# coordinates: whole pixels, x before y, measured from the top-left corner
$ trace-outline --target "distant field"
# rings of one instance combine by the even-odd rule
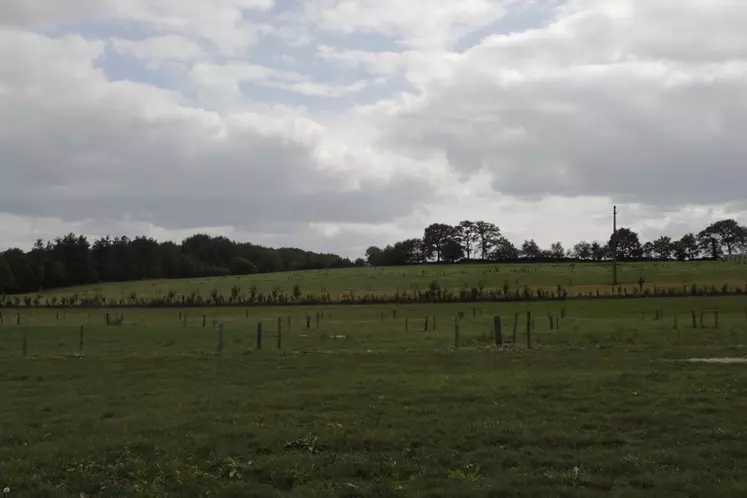
[[[353,293],[358,296],[367,294],[381,296],[392,295],[397,291],[425,290],[434,281],[443,289],[457,290],[483,286],[487,291],[502,288],[506,285],[513,289],[522,287],[554,289],[560,284],[572,295],[578,292],[594,292],[598,287],[602,291],[609,290],[612,274],[611,265],[596,263],[572,264],[555,264],[503,265],[433,265],[406,267],[360,268],[308,271],[213,278],[110,283],[62,289],[41,293],[46,297],[88,293],[104,295],[108,299],[128,298],[133,292],[140,298],[173,291],[179,296],[197,292],[206,297],[214,290],[227,296],[235,285],[245,294],[253,284],[258,291],[266,294],[275,289],[290,294],[297,283],[304,294],[330,294],[333,298]],[[621,284],[630,289],[637,287],[639,278],[646,278],[644,288],[661,287],[680,287],[685,284],[712,285],[720,287],[726,284],[731,288],[745,288],[747,284],[747,265],[728,262],[668,262],[664,263],[628,263],[619,265],[618,277]]]
[[[383,306],[259,308],[125,309],[121,326],[105,326],[105,310],[21,310],[21,327],[14,324],[15,311],[5,310],[5,325],[0,328],[0,486],[10,488],[10,496],[110,497],[131,496],[330,496],[341,497],[398,496],[745,496],[747,488],[744,412],[747,408],[747,364],[686,363],[685,358],[747,356],[747,296],[504,304]],[[505,339],[509,341],[515,312],[520,316],[516,346],[493,347],[492,316],[501,314]],[[216,356],[217,337],[212,318],[224,324],[224,355]],[[533,350],[526,350],[526,311],[534,316]],[[460,349],[454,350],[454,316],[461,312]],[[256,351],[256,326],[263,321],[264,350]],[[566,309],[559,331],[550,329],[548,315],[557,316]],[[276,350],[277,318],[283,322],[282,351]],[[85,333],[83,357],[76,357],[81,323]],[[702,309],[706,328],[691,329],[692,310],[699,322]],[[28,358],[21,358],[22,330],[26,330]],[[313,317],[310,330],[304,326],[306,312]],[[719,329],[715,328],[714,310],[719,310]],[[316,312],[325,312],[316,330]],[[187,313],[186,328],[178,313]]]

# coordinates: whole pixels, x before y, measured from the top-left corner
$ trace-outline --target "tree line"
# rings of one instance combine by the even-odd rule
[[[53,241],[38,240],[29,252],[14,247],[0,254],[0,294],[35,292],[47,289],[103,282],[112,282],[153,279],[191,278],[301,270],[350,267],[354,264],[348,259],[332,254],[321,254],[294,248],[274,249],[248,243],[234,242],[225,237],[200,234],[189,237],[179,244],[172,242],[159,242],[151,238],[142,236],[131,239],[127,237],[102,237],[91,244],[85,236],[70,233]]]
[[[29,252],[14,247],[0,254],[0,294],[23,293],[84,284],[152,279],[191,278],[358,266],[396,266],[435,262],[455,263],[464,261],[531,262],[572,260],[587,261],[604,261],[612,259],[615,249],[619,260],[677,260],[714,259],[747,251],[747,229],[732,219],[716,221],[697,234],[689,233],[679,239],[663,236],[653,241],[641,243],[638,234],[629,228],[621,228],[606,241],[582,241],[569,248],[556,241],[548,248],[541,248],[532,238],[517,246],[506,238],[495,224],[483,221],[464,221],[455,226],[438,223],[426,227],[422,238],[409,239],[381,248],[373,246],[367,249],[365,256],[354,261],[334,254],[321,254],[294,248],[274,249],[252,244],[232,241],[225,237],[196,234],[179,243],[160,242],[148,237],[102,237],[90,243],[86,236],[71,234],[49,241],[38,240]]]
[[[425,228],[423,237],[404,240],[382,248],[374,246],[368,248],[365,255],[366,263],[372,266],[394,266],[418,264],[429,262],[454,263],[479,260],[497,262],[540,262],[569,260],[590,261],[610,261],[616,254],[619,261],[662,260],[673,260],[684,261],[700,259],[717,259],[724,256],[747,252],[747,228],[731,218],[715,222],[696,234],[688,233],[678,239],[667,236],[661,236],[655,240],[641,243],[639,234],[629,228],[620,228],[606,241],[582,241],[567,249],[561,242],[552,243],[549,248],[540,248],[534,239],[526,240],[519,246],[509,241],[495,224],[483,221],[462,221],[456,226],[436,223]]]

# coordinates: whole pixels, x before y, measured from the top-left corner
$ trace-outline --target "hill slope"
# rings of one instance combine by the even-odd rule
[[[483,287],[487,291],[501,289],[507,286],[512,289],[527,287],[550,290],[563,286],[571,295],[579,292],[608,291],[612,276],[611,265],[605,264],[585,263],[581,264],[561,263],[556,264],[503,265],[489,264],[459,265],[431,265],[400,267],[334,269],[192,279],[161,280],[108,283],[59,289],[39,293],[41,300],[73,295],[101,295],[110,300],[129,300],[133,294],[139,298],[154,297],[172,292],[178,297],[196,293],[206,298],[214,292],[227,297],[234,291],[246,295],[255,287],[257,293],[269,294],[273,291],[292,295],[295,285],[302,294],[322,295],[330,294],[332,298],[349,295],[389,296],[394,294],[428,289],[433,283],[442,289],[460,290]],[[619,282],[628,289],[637,288],[642,276],[646,281],[644,288],[661,287],[680,287],[694,283],[720,288],[727,283],[730,288],[744,288],[747,283],[747,265],[724,262],[665,262],[661,263],[621,263],[618,268]]]

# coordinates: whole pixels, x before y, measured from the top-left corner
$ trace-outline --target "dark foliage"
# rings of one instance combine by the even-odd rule
[[[38,240],[29,253],[16,248],[0,253],[0,294],[35,292],[48,289],[101,282],[112,282],[151,279],[208,277],[299,270],[349,267],[354,265],[350,260],[331,254],[320,254],[293,248],[273,249],[247,243],[237,243],[226,238],[199,234],[187,238],[180,244],[169,242],[159,242],[151,238],[105,237],[90,244],[86,237],[69,234],[52,242]]]

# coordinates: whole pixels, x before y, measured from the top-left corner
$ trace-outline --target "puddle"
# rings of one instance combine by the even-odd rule
[[[719,358],[693,358],[685,359],[684,361],[696,363],[706,363],[729,364],[736,364],[747,363],[747,357],[723,357]]]

